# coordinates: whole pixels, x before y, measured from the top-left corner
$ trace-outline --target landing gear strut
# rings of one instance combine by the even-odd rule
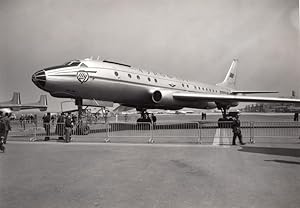
[[[229,108],[229,106],[219,106],[218,109],[220,109],[222,113],[222,118],[219,118],[218,121],[218,127],[221,128],[231,128],[231,123],[228,123],[234,119],[228,117],[227,111]]]
[[[75,98],[75,103],[78,107],[78,120],[81,120],[82,116],[82,111],[83,113],[82,106],[82,101],[83,103],[82,98],[77,98],[76,100]]]
[[[146,110],[148,109],[137,109],[137,111],[140,111],[141,117],[137,119],[137,122],[150,122],[151,123],[152,122],[148,112]]]

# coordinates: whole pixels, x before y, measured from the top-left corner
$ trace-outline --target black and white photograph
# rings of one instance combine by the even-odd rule
[[[300,33],[299,0],[191,0],[185,1],[163,0],[0,0],[0,207],[7,208],[26,207],[51,208],[104,208],[108,207],[153,208],[265,208],[300,207]]]

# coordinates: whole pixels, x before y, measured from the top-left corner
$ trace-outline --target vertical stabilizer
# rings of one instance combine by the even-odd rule
[[[15,92],[14,91],[13,96],[10,103],[13,104],[21,104],[20,93],[21,92]]]
[[[40,100],[38,102],[39,105],[43,106],[47,106],[48,105],[47,100],[47,96],[45,95],[40,95]]]
[[[3,102],[0,103],[0,104],[4,104],[8,105],[12,104],[15,105],[19,105],[21,104],[20,93],[21,92],[14,92],[11,100]]]
[[[237,72],[236,68],[238,60],[239,59],[234,59],[232,62],[232,63],[228,72],[227,73],[227,74],[223,82],[222,83],[218,83],[217,86],[226,87],[226,88],[235,89],[236,81]]]

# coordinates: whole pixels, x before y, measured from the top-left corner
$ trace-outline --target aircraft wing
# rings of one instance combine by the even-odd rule
[[[124,112],[134,109],[133,107],[129,107],[121,105],[117,107],[113,110],[113,112],[114,114],[122,112]]]
[[[242,91],[238,90],[240,91],[232,91],[231,93],[232,95],[243,94],[260,94],[275,93],[279,93],[276,91]]]
[[[98,100],[92,99],[94,100],[87,99],[83,99],[82,105],[85,106],[100,107],[113,107],[113,102],[110,102]]]
[[[177,92],[179,93],[173,93],[174,100],[175,99],[192,101],[196,101],[221,102],[252,102],[273,103],[300,103],[300,99],[281,98],[275,97],[256,97],[252,96],[232,95],[219,95],[211,94],[191,93],[183,93]]]

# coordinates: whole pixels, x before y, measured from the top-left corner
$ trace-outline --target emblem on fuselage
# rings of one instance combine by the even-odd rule
[[[88,72],[84,71],[78,71],[77,74],[77,78],[81,84],[88,81],[89,80],[89,76]]]

